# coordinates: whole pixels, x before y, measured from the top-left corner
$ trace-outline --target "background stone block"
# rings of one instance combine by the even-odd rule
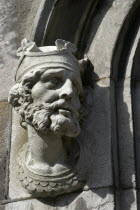
[[[13,110],[12,129],[11,143],[10,160],[10,174],[9,191],[9,197],[12,199],[17,198],[21,198],[30,197],[30,196],[27,192],[21,185],[18,179],[17,174],[17,156],[19,151],[23,145],[27,140],[27,136],[26,130],[25,130],[20,126],[19,122],[20,118],[17,113]]]
[[[7,99],[9,90],[14,80],[14,75],[13,77],[14,72],[13,70],[16,65],[17,61],[16,53],[17,47],[17,28],[18,26],[17,21],[16,8],[15,10],[16,4],[16,0],[6,0],[8,1],[1,0],[0,3],[0,100],[2,100]]]
[[[102,189],[90,191],[85,191],[81,193],[73,193],[60,196],[59,196],[55,198],[37,199],[33,199],[26,201],[22,201],[11,203],[6,205],[6,210],[12,210],[10,209],[21,210],[114,210],[114,199],[112,190],[108,188],[104,189]]]
[[[35,17],[40,4],[40,0],[27,0],[21,1],[23,0],[18,0],[17,3],[17,11],[18,21],[20,24],[18,27],[19,31],[18,29],[19,40],[20,42],[23,38],[27,38],[30,39],[30,37],[32,29],[33,24],[35,20],[34,19]]]
[[[8,187],[6,186],[7,182],[6,178],[8,171],[8,167],[7,167],[9,143],[10,127],[10,123],[9,108],[9,104],[6,102],[0,102],[0,200],[5,199],[7,191],[6,188]]]
[[[89,188],[97,188],[101,187],[110,186],[113,184],[112,175],[112,165],[111,144],[111,123],[110,96],[110,80],[108,79],[103,79],[99,81],[94,83],[93,104],[92,110],[90,114],[90,119],[88,119],[86,127],[89,138],[87,142],[88,148],[87,157],[85,157],[85,161],[83,160],[85,167],[88,167],[89,173],[88,180],[88,184]]]
[[[92,63],[93,64],[95,73],[97,74],[99,78],[110,77],[111,71],[112,57],[114,52],[114,48],[116,44],[116,39],[117,39],[121,29],[123,23],[126,17],[126,15],[130,10],[132,6],[133,2],[135,2],[135,0],[127,0],[129,1],[121,0],[105,0],[107,1],[102,1],[94,18],[92,24],[91,30],[90,37],[88,41],[86,52]],[[116,60],[117,58],[117,54],[115,58]]]

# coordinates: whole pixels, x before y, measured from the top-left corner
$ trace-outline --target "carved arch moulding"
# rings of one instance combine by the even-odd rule
[[[139,70],[138,66],[140,31],[139,32],[140,24],[139,12],[140,10],[140,1],[134,1],[126,17],[125,18],[120,31],[118,35],[112,58],[111,78],[113,79],[113,84],[112,88],[114,92],[115,97],[112,98],[115,102],[112,110],[115,114],[113,127],[114,133],[113,144],[115,145],[113,148],[114,153],[113,158],[115,162],[114,167],[114,183],[116,187],[117,191],[121,192],[119,196],[118,196],[116,191],[117,203],[121,209],[134,209],[130,206],[134,204],[136,208],[139,209],[139,179],[140,175],[139,170],[139,148],[138,144],[139,128],[138,129],[139,121],[138,101],[139,93]],[[125,195],[123,190],[129,187],[133,189]],[[131,196],[131,201],[127,202],[122,201],[124,198],[130,196]],[[124,151],[126,152],[124,155]]]

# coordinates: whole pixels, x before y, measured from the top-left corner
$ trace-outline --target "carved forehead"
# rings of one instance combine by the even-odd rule
[[[59,55],[53,55],[37,57],[38,58],[30,57],[26,57],[22,60],[22,64],[19,67],[17,71],[16,77],[16,81],[20,81],[23,76],[28,72],[34,71],[38,71],[38,69],[43,69],[45,68],[46,70],[52,68],[55,70],[57,68],[63,68],[76,72],[77,75],[80,76],[80,73],[81,69],[78,60],[70,56],[68,56],[65,54],[61,55],[61,54]]]
[[[20,78],[17,82],[23,81],[32,78],[33,81],[37,76],[39,81],[40,77],[46,76],[46,77],[50,75],[50,76],[54,77],[60,75],[58,76],[64,75],[71,76],[71,78],[76,78],[79,82],[80,83],[82,84],[81,80],[81,76],[80,69],[78,72],[78,70],[76,71],[73,69],[62,66],[55,66],[57,67],[51,66],[53,67],[48,66],[40,65],[42,66],[37,66],[34,68],[32,68],[29,72],[29,70],[21,77]]]
[[[35,74],[35,73],[40,71],[40,73],[44,73],[44,71],[49,71],[50,69],[55,72],[55,70],[56,72],[58,68],[63,68],[66,72],[66,70],[69,71],[74,72],[78,77],[82,77],[81,76],[80,68],[74,68],[72,65],[63,63],[56,63],[58,62],[54,63],[56,62],[50,63],[52,62],[48,63],[45,62],[43,63],[31,66],[30,68],[24,70],[24,72],[18,77],[17,82],[21,81],[22,78],[27,75],[31,74]]]
[[[50,69],[46,69],[41,76],[41,78],[46,77],[55,77],[59,76],[59,77],[63,78],[65,77],[70,79],[71,80],[76,81],[77,85],[79,85],[82,89],[82,83],[81,78],[77,73],[77,72],[71,70],[66,68],[59,68],[53,69],[54,68]]]
[[[80,71],[79,73],[71,69],[66,68],[62,67],[58,67],[60,68],[48,68],[44,69],[43,74],[42,76],[46,76],[53,75],[51,76],[64,75],[71,76],[72,74],[72,77],[76,77],[80,79],[81,81],[80,75]]]

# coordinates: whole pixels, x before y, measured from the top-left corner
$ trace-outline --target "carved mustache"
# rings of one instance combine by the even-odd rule
[[[74,109],[72,105],[68,104],[64,99],[59,99],[59,100],[52,103],[44,103],[42,104],[43,108],[47,111],[50,111],[51,109],[52,113],[58,110],[59,109],[63,109],[67,111],[69,111],[74,114],[78,119],[79,115],[78,111]]]

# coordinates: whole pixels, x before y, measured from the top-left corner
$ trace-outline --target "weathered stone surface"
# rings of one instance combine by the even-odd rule
[[[137,210],[139,210],[140,208],[140,190],[137,190]]]
[[[90,191],[85,191],[78,195],[79,194],[68,195],[59,198],[58,196],[54,202],[54,206],[61,210],[61,209],[64,210],[66,209],[71,210],[71,209],[76,210],[90,210],[90,209],[94,210],[98,209],[105,210],[113,210],[114,208],[114,200],[112,192],[112,190],[108,188],[104,188],[106,189],[98,189]],[[65,198],[65,203],[64,201]],[[60,207],[57,207],[58,206]]]
[[[11,86],[14,78],[13,69],[15,67],[16,63],[16,57],[15,55],[17,47],[17,40],[16,42],[17,36],[17,23],[16,8],[16,0],[6,0],[8,1],[1,0],[0,3],[0,73],[1,71],[0,78],[0,100],[6,99],[8,97],[8,93]]]
[[[34,21],[34,19],[36,15],[38,9],[41,1],[39,0],[27,0],[21,1],[23,0],[18,0],[17,3],[18,22],[20,23],[18,29],[19,29],[18,33],[19,37],[19,41],[21,41],[24,37],[25,39],[25,37],[29,39],[30,37],[30,33],[31,35],[32,28]]]
[[[112,185],[111,133],[110,108],[109,99],[110,97],[109,82],[103,82],[106,80],[102,80],[95,84],[94,108],[95,108],[91,114],[91,119],[95,119],[95,123],[89,124],[87,129],[89,133],[93,138],[89,139],[89,145],[88,145],[90,153],[85,157],[86,161],[83,165],[85,164],[85,169],[90,171],[88,178],[88,187],[99,187]],[[127,1],[123,0],[106,0],[106,7],[102,8],[97,14],[93,22],[93,30],[91,34],[91,40],[88,42],[93,44],[86,50],[95,68],[95,72],[100,78],[109,77],[112,57],[116,39],[126,15],[131,8],[131,4],[135,1],[131,0]],[[133,133],[130,88],[130,81],[127,80],[124,85],[122,81],[117,84],[117,102],[118,124],[118,128],[119,134],[118,136],[119,144],[120,178],[122,187],[126,188],[135,186],[135,172]],[[37,209],[41,210],[48,209],[66,209],[71,210],[102,209],[107,210],[114,209],[113,200],[113,196],[106,200],[100,198],[105,196],[96,191],[91,195],[86,195],[86,198],[78,196],[75,200],[71,195],[66,195],[66,197],[60,197],[54,201],[48,201],[48,205],[41,203],[36,200],[30,201],[17,202],[7,205],[7,209],[27,210],[28,208],[32,210]],[[26,132],[18,126],[19,119],[14,113],[12,143],[11,157],[10,172],[10,188],[9,190],[11,198],[24,198],[30,196],[19,184],[16,175],[16,163],[17,153],[27,139]],[[36,12],[39,0],[22,2],[22,0],[18,1],[20,21],[20,39],[27,35],[29,37],[32,21]],[[132,190],[127,190],[120,193],[120,200],[119,206],[121,206],[121,210],[126,210],[131,209],[136,210],[136,193]],[[0,98],[7,98],[7,91],[10,85],[9,78],[11,79],[10,71],[7,73],[2,70],[3,75],[0,80],[0,87],[5,87],[5,81],[9,85],[4,89],[1,88]],[[5,45],[2,40],[2,49],[1,51],[3,56],[5,52],[3,50],[6,45],[6,49],[10,46],[7,37],[6,40]],[[126,77],[131,76],[131,65],[129,65]],[[5,64],[10,58],[9,54],[5,59]],[[11,65],[9,61],[7,65],[9,69]],[[5,6],[4,0],[0,2]],[[30,13],[32,7],[34,11]],[[6,74],[7,80],[4,79]],[[96,28],[98,28],[97,34],[96,32]],[[64,199],[66,203],[64,207]],[[103,23],[99,25],[101,21]]]
[[[122,210],[138,210],[137,205],[137,199],[136,190],[132,189],[128,190],[122,190],[120,193],[120,195],[118,195],[118,200],[120,197],[119,204],[119,209]]]
[[[6,193],[6,173],[8,173],[7,168],[8,148],[9,144],[9,137],[10,129],[9,122],[10,124],[9,113],[9,104],[6,102],[0,102],[0,178],[0,200],[5,199]]]
[[[134,137],[135,145],[135,149],[136,165],[137,182],[137,188],[140,189],[140,166],[139,162],[140,158],[140,82],[138,81],[134,82],[133,81],[132,92],[133,98],[132,96],[133,102],[133,114],[134,120],[133,118],[134,122],[134,131],[135,135]]]
[[[96,188],[106,186],[111,186],[112,184],[112,165],[111,144],[111,120],[110,99],[110,80],[108,79],[103,79],[97,82],[94,83],[93,104],[92,111],[90,114],[90,119],[88,119],[87,128],[87,136],[85,148],[86,152],[84,153],[86,154],[83,159],[83,167],[84,169],[89,171],[88,179],[88,184],[89,188]]]
[[[23,145],[27,140],[27,133],[19,124],[19,120],[20,120],[18,115],[16,114],[14,110],[13,111],[12,129],[11,145],[10,160],[10,174],[9,191],[9,197],[13,199],[16,198],[30,197],[30,196],[24,189],[19,182],[17,176],[17,155],[19,151]]]
[[[131,52],[129,54],[128,63],[127,64],[125,77],[128,78],[126,77],[130,78],[132,73],[132,68],[134,64],[134,58],[136,55],[135,56],[136,52],[136,49],[137,51],[140,35],[140,29],[139,29],[134,41],[133,40],[133,45],[131,49]],[[137,80],[139,79],[139,75],[135,75]],[[138,66],[140,65],[136,65]],[[136,67],[138,68],[140,67]]]
[[[5,210],[5,206],[4,205],[0,205],[0,210]]]
[[[134,149],[134,139],[133,128],[132,111],[131,92],[131,83],[130,79],[126,79],[117,83],[116,88],[117,97],[116,99],[117,103],[117,107],[118,135],[118,139],[119,155],[120,179],[120,183],[122,188],[126,188],[130,187],[135,186],[135,168]]]
[[[44,199],[46,200],[40,199],[36,200],[36,199],[25,201],[18,202],[12,203],[6,205],[6,210],[11,210],[12,208],[18,210],[18,209],[23,210],[67,210],[65,209],[70,210],[114,210],[114,201],[113,194],[112,190],[108,188],[109,189],[102,189],[90,191],[85,191],[79,194],[77,193],[69,194],[57,197],[58,198],[48,199]]]
[[[95,73],[101,78],[110,76],[111,63],[115,45],[123,23],[126,17],[126,15],[130,10],[132,5],[135,0],[131,0],[127,1],[123,0],[122,1],[118,0],[108,0],[104,2],[101,2],[99,9],[95,16],[93,20],[93,25],[92,30],[88,44],[87,49],[87,54],[91,60],[92,64],[93,64]]]
[[[32,204],[32,201],[28,200],[30,201],[28,201],[14,202],[6,205],[5,210],[36,210],[38,208],[39,209],[36,205],[35,209]],[[46,210],[49,210],[47,207],[46,205]]]

